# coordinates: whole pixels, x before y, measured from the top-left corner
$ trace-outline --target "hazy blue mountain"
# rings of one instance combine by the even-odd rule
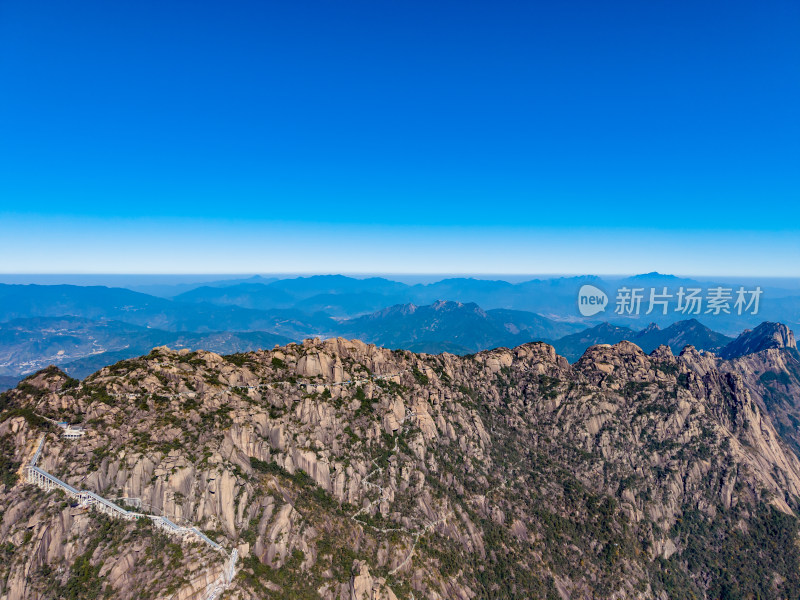
[[[79,316],[94,319],[102,318],[117,319],[131,322],[148,318],[155,319],[160,316],[171,315],[179,311],[175,304],[167,300],[120,288],[110,288],[101,286],[47,285],[12,285],[0,284],[0,322],[18,318],[61,316]]]
[[[581,276],[579,277],[566,277],[550,279],[539,279],[521,283],[517,285],[516,296],[509,306],[521,310],[525,310],[537,313],[550,318],[581,320],[577,307],[578,292],[583,285],[589,284],[605,289],[609,289],[598,276]],[[591,323],[584,322],[584,326],[594,325],[597,322]]]
[[[631,341],[648,353],[662,345],[668,345],[674,354],[678,354],[685,346],[690,345],[702,350],[717,352],[733,339],[711,330],[695,319],[691,319],[674,323],[665,329],[661,329],[654,323],[640,331],[607,323],[603,323],[587,330],[555,340],[553,344],[557,352],[572,362],[580,358],[588,347],[595,344],[614,344],[623,340]]]
[[[294,305],[296,301],[295,297],[282,290],[268,285],[257,283],[242,283],[228,286],[206,286],[200,287],[174,297],[176,302],[206,303],[227,306],[237,306],[251,309],[266,310],[278,308],[288,308]]]
[[[379,277],[362,279],[338,275],[287,278],[268,283],[259,279],[223,281],[203,286],[178,296],[177,300],[264,310],[293,307],[303,312],[323,311],[340,318],[357,316],[398,304],[426,305],[440,299],[477,304],[485,310],[500,308],[533,312],[555,320],[582,322],[587,328],[603,320],[636,330],[653,321],[663,329],[678,319],[694,318],[715,331],[735,335],[744,328],[752,328],[765,319],[800,325],[800,298],[790,285],[778,287],[768,281],[764,285],[758,314],[736,314],[732,300],[729,314],[709,315],[704,308],[699,314],[677,312],[677,294],[680,288],[701,288],[703,297],[709,289],[722,285],[730,289],[733,297],[739,284],[704,281],[653,272],[624,278],[585,276],[534,279],[517,283],[465,277],[454,277],[431,283],[406,284]],[[577,310],[577,293],[583,284],[591,284],[605,291],[609,297],[609,307],[595,320],[583,320]],[[617,290],[624,286],[643,290],[639,313],[631,315],[615,313]],[[658,304],[648,315],[650,289],[660,294],[666,288],[672,296],[666,315]],[[759,282],[747,280],[745,289],[753,289]]]
[[[578,291],[583,283],[597,283],[599,278],[591,276],[546,279],[542,280],[537,279],[514,284],[498,280],[486,280],[470,278],[452,278],[429,284],[416,284],[410,291],[412,303],[426,304],[442,298],[465,303],[475,302],[485,309],[503,308],[533,312],[547,316],[554,316],[578,318],[576,303]]]
[[[308,313],[322,312],[335,317],[353,317],[377,311],[390,305],[397,303],[398,299],[402,299],[402,295],[392,295],[388,296],[376,293],[361,292],[359,293],[330,293],[320,294],[306,298],[294,304],[295,309]]]
[[[664,274],[656,272],[649,272],[651,273],[639,274],[620,279],[617,283],[635,287],[665,286],[669,287],[684,286],[686,287],[691,286],[704,285],[700,281],[690,278],[684,278],[669,274]],[[615,281],[611,278],[610,281]]]
[[[641,331],[636,333],[635,338],[630,340],[640,346],[647,354],[661,345],[668,345],[674,354],[678,354],[687,344],[699,349],[716,353],[727,344],[731,342],[732,338],[711,330],[695,319],[676,322],[662,330],[655,323]]]
[[[54,361],[78,360],[97,364],[130,347],[143,352],[155,345],[181,343],[191,348],[213,343],[212,349],[250,348],[274,339],[241,337],[248,332],[275,336],[275,342],[342,335],[415,351],[465,353],[500,346],[512,346],[532,340],[554,340],[557,350],[574,362],[589,345],[630,339],[648,352],[662,343],[679,352],[685,344],[717,353],[732,340],[724,335],[755,327],[763,320],[786,322],[789,326],[800,324],[800,296],[764,296],[759,314],[742,317],[734,314],[711,316],[704,314],[675,323],[675,318],[687,318],[680,313],[655,311],[646,316],[646,300],[637,319],[615,315],[612,306],[593,321],[579,318],[576,303],[579,286],[589,283],[612,294],[621,285],[641,287],[709,287],[713,284],[654,273],[621,279],[588,276],[535,279],[519,283],[471,278],[450,278],[433,283],[409,285],[378,277],[362,279],[337,275],[289,278],[273,281],[261,278],[216,281],[179,295],[176,299],[166,299],[121,288],[67,285],[0,285],[0,323],[21,319],[78,317],[90,321],[80,327],[74,322],[58,333],[43,331],[61,326],[56,323],[5,327],[0,331],[0,374],[15,375],[26,361],[38,365],[63,351]],[[207,338],[203,340],[190,334],[220,335],[220,331],[237,333],[229,340]],[[600,319],[613,321],[594,328]],[[175,333],[186,334],[182,342],[175,337]]]
[[[584,325],[578,323],[552,320],[532,312],[507,309],[488,309],[487,314],[495,323],[502,323],[504,329],[513,334],[526,332],[532,336],[544,339],[555,339],[582,330]]]
[[[433,283],[409,285],[382,278],[361,279],[339,275],[287,278],[264,286],[222,285],[213,291],[206,286],[176,297],[179,301],[208,302],[219,304],[233,304],[244,307],[265,309],[289,306],[291,297],[295,299],[293,306],[299,309],[323,309],[329,305],[333,314],[348,315],[405,303],[425,305],[444,299],[465,303],[476,303],[486,309],[503,308],[550,313],[578,318],[575,308],[578,289],[585,283],[603,283],[599,278],[591,276],[535,280],[514,284],[504,281],[459,277],[446,279]],[[371,300],[360,300],[356,296],[364,296]],[[310,299],[319,296],[319,301]]]
[[[405,284],[378,278],[359,279],[338,275],[295,278],[277,281],[269,285],[257,284],[238,284],[229,286],[201,287],[175,297],[175,301],[207,303],[263,310],[292,307],[302,312],[312,314],[321,312],[340,317],[350,317],[377,310],[406,301],[410,297],[411,288]]]
[[[200,287],[226,287],[241,284],[268,284],[278,280],[276,277],[265,277],[256,275],[244,278],[238,277],[209,279],[199,278],[195,281],[178,283],[150,283],[134,285],[126,285],[104,284],[113,287],[124,287],[139,292],[164,298],[172,298],[179,295]]]
[[[307,277],[301,277],[276,281],[268,286],[274,289],[283,291],[299,300],[322,294],[345,294],[366,293],[388,296],[399,293],[405,293],[409,286],[402,283],[378,277],[361,279],[339,275],[319,275]]]
[[[500,307],[511,307],[507,300],[514,295],[515,285],[504,281],[467,278],[449,278],[435,283],[414,285],[409,291],[413,302],[420,304],[428,304],[443,298],[457,302],[468,303],[475,303],[489,308]]]
[[[274,310],[266,311],[242,308],[238,306],[220,306],[207,303],[176,302],[124,289],[98,286],[85,287],[66,285],[49,286],[29,285],[0,285],[0,322],[18,318],[62,316],[75,316],[93,319],[116,320],[136,325],[172,331],[200,332],[223,331],[265,331],[295,339],[329,331],[336,323],[326,315],[307,315],[299,311],[287,310]]]
[[[765,308],[762,312],[763,316],[775,321],[782,322],[793,325],[800,325],[800,295],[788,295],[790,296],[775,297],[767,296],[764,301]]]
[[[526,342],[550,339],[552,335],[575,329],[573,325],[556,323],[546,318],[517,311],[486,311],[473,302],[465,304],[451,301],[440,301],[421,307],[413,304],[398,305],[367,315],[342,322],[340,329],[346,337],[354,337],[386,347],[410,349],[431,353],[443,350],[462,354],[502,346],[512,347]]]

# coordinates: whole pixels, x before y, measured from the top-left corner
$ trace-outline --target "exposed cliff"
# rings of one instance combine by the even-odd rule
[[[784,323],[763,322],[752,330],[746,330],[734,340],[724,347],[720,352],[720,357],[732,359],[760,352],[764,350],[785,348],[797,356],[797,348],[794,334]]]
[[[56,491],[46,495],[13,475],[30,457],[39,436],[49,425],[34,415],[81,422],[88,430],[81,441],[64,441],[52,430],[39,464],[68,482],[113,498],[140,498],[148,510],[193,523],[242,556],[241,569],[225,598],[391,599],[396,598],[717,598],[732,593],[770,598],[800,598],[800,554],[797,547],[800,462],[783,442],[748,384],[748,373],[689,348],[676,358],[666,346],[648,356],[630,342],[592,348],[573,366],[543,343],[461,357],[384,350],[360,342],[337,339],[226,357],[158,348],[145,357],[121,362],[77,383],[50,369],[2,396],[0,432],[3,454],[1,542],[8,558],[0,566],[0,598],[56,598],[83,569],[99,569],[94,580],[112,598],[202,598],[201,588],[222,568],[202,547],[183,544],[172,555],[134,548],[159,547],[162,534],[66,508]],[[118,531],[113,548],[89,529],[104,527]],[[136,568],[122,570],[122,557]]]

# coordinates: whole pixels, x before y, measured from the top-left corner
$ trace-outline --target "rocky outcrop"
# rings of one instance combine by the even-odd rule
[[[794,347],[770,348],[719,363],[720,370],[735,374],[741,378],[748,391],[763,413],[767,415],[781,437],[796,453],[800,456],[800,357]]]
[[[752,330],[746,330],[734,340],[720,351],[720,356],[727,359],[732,359],[759,352],[769,349],[786,348],[792,350],[796,353],[797,349],[794,333],[783,323],[764,322]]]
[[[50,432],[41,464],[68,482],[113,498],[138,498],[144,507],[181,523],[190,521],[241,554],[241,571],[226,594],[239,600],[273,597],[345,599],[591,597],[616,598],[721,597],[731,581],[743,595],[782,598],[800,587],[800,553],[796,545],[800,463],[773,420],[775,399],[755,383],[769,369],[794,369],[786,349],[771,349],[728,362],[688,346],[676,357],[667,345],[647,354],[630,342],[593,346],[573,365],[540,342],[463,357],[391,351],[357,341],[331,338],[230,357],[158,348],[146,356],[111,366],[78,384],[51,370],[3,397],[0,433],[5,464],[18,469],[32,456],[39,435]],[[46,494],[4,475],[0,495],[0,542],[15,549],[0,571],[0,599],[57,598],[90,564],[110,597],[129,598],[195,597],[217,574],[205,568],[210,558],[194,547],[174,549],[155,533],[124,525],[109,542],[102,520],[64,505],[56,492]],[[88,433],[79,441],[68,441],[37,415],[84,424]],[[737,559],[749,553],[763,557],[756,562]]]
[[[367,563],[356,559],[353,564],[353,573],[350,580],[350,600],[397,600],[397,598],[391,589],[387,587],[384,579],[379,577],[375,578],[371,575]]]

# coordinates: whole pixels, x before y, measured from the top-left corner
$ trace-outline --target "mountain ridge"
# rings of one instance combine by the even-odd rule
[[[309,294],[337,288],[343,280],[350,286],[360,286],[361,292],[352,294],[311,295],[297,303],[308,310],[329,308],[337,317],[321,312],[311,313],[292,308],[253,309],[240,307],[234,297],[228,305],[189,302],[181,303],[114,288],[69,286],[0,286],[0,334],[11,327],[8,322],[17,318],[66,318],[63,314],[99,321],[94,327],[103,327],[102,322],[119,321],[137,327],[171,331],[175,336],[163,335],[148,345],[177,344],[174,340],[183,335],[185,345],[223,351],[234,350],[223,345],[221,331],[243,340],[235,349],[245,350],[311,337],[350,336],[393,347],[433,353],[444,351],[466,354],[493,347],[512,347],[528,341],[538,340],[551,342],[572,361],[577,360],[588,345],[595,343],[614,343],[625,338],[638,343],[648,351],[665,342],[677,354],[684,345],[693,345],[706,351],[721,352],[730,339],[695,320],[648,326],[649,331],[635,331],[627,319],[599,329],[581,331],[581,322],[550,319],[540,314],[506,308],[485,308],[473,302],[457,302],[453,306],[475,307],[459,311],[431,309],[429,317],[420,316],[422,308],[433,304],[404,303],[420,314],[404,321],[388,307],[357,317],[347,318],[343,305],[358,302],[361,309],[367,309],[392,296],[364,296],[364,290],[374,285],[389,291],[402,284],[381,279],[358,280],[339,276],[313,278],[242,285],[265,289],[279,283],[290,289],[300,289]],[[84,345],[85,353],[74,356],[76,374],[85,375],[90,368],[103,366],[102,359],[92,359],[91,335],[77,327],[60,335],[65,347],[50,350],[39,342],[49,336],[44,325],[39,330],[29,329],[27,346],[20,340],[10,341],[5,353],[30,354],[31,363],[23,368],[19,359],[0,360],[0,374],[11,376],[22,375],[48,362],[67,363],[59,359],[47,360],[55,353]],[[126,344],[123,340],[114,347],[107,347],[109,362],[124,357],[121,348]],[[130,357],[147,350],[146,343],[131,344]],[[476,288],[497,286],[497,281],[472,280]],[[538,286],[560,286],[563,282],[543,280],[534,282]],[[223,296],[236,286],[213,288]],[[444,280],[444,286],[457,285],[459,280]],[[568,286],[587,278],[570,278]],[[141,332],[131,332],[134,338],[147,337]],[[429,285],[424,289],[443,290]]]
[[[713,331],[695,319],[675,322],[662,330],[655,322],[638,332],[626,327],[617,326],[606,322],[589,329],[555,341],[554,344],[560,353],[573,361],[580,357],[587,345],[594,343],[615,343],[625,340],[635,343],[646,352],[650,352],[661,345],[669,346],[674,354],[678,354],[686,346],[694,346],[714,353],[735,340]]]
[[[724,358],[735,358],[743,355],[756,353],[771,348],[785,348],[797,354],[797,347],[794,334],[784,323],[763,322],[752,330],[745,330],[742,334],[721,350],[720,355]]]
[[[101,517],[64,506],[57,492],[45,493],[14,479],[13,465],[23,465],[51,425],[35,416],[83,423],[87,433],[78,445],[50,433],[40,460],[46,470],[107,497],[135,497],[165,513],[189,520],[241,555],[240,570],[227,594],[238,599],[272,598],[358,600],[502,598],[715,598],[739,594],[795,599],[800,588],[800,551],[797,546],[800,464],[746,388],[751,371],[723,371],[721,359],[686,348],[676,357],[664,346],[647,355],[630,342],[590,347],[574,365],[541,342],[469,355],[417,355],[338,338],[231,356],[163,349],[107,367],[79,383],[49,369],[0,397],[0,441],[11,467],[1,485],[0,542],[22,549],[0,564],[0,594],[48,599],[81,579],[120,600],[165,597],[168,583],[184,599],[201,598],[195,579],[205,580],[206,568],[172,541],[172,563],[150,559],[128,572],[118,566],[137,544],[160,544],[157,533],[120,522],[116,545],[89,546]]]

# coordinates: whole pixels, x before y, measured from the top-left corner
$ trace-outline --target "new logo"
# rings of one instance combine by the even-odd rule
[[[588,317],[596,314],[605,310],[608,303],[608,297],[603,291],[592,285],[584,285],[579,289],[578,300],[578,307],[581,315]]]

